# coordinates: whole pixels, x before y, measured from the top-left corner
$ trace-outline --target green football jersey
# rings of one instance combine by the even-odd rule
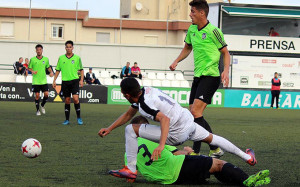
[[[30,60],[28,68],[34,70],[32,71],[37,71],[37,74],[32,74],[32,85],[42,85],[47,84],[46,72],[46,68],[48,68],[50,67],[49,63],[49,59],[48,58],[43,56],[41,59],[39,59],[36,57],[32,57]]]
[[[69,58],[65,55],[61,55],[58,60],[57,67],[56,65],[56,70],[61,71],[62,75],[62,80],[65,81],[69,81],[77,79],[79,79],[78,72],[78,70],[82,70],[83,68],[82,64],[81,59],[78,55],[73,54],[73,56]]]
[[[157,148],[159,144],[142,138],[138,138],[138,146],[137,163],[137,167],[138,171],[142,174],[147,181],[149,181],[164,184],[171,184],[175,182],[178,178],[183,162],[185,158],[185,155],[174,155],[171,153],[177,150],[177,148],[173,146],[165,145],[165,149],[162,151],[161,156],[162,157],[155,161],[153,161],[150,159],[153,152],[155,148]],[[126,153],[125,155],[125,165],[127,165]]]
[[[205,26],[199,30],[197,25],[191,25],[188,30],[185,41],[188,45],[192,45],[194,56],[194,76],[199,77],[203,75],[206,76],[211,76],[215,77],[220,76],[219,69],[218,67],[221,53],[220,50],[228,45],[225,43],[223,34],[220,29],[209,23]]]

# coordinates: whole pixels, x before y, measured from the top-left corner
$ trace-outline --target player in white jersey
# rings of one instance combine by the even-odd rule
[[[119,172],[121,178],[135,179],[137,174],[136,167],[136,161],[138,146],[137,137],[141,137],[159,143],[159,145],[153,152],[151,156],[152,161],[160,157],[161,152],[164,148],[165,144],[172,145],[178,145],[188,140],[205,142],[211,145],[219,146],[224,150],[240,157],[251,165],[255,165],[256,161],[253,149],[248,149],[244,152],[224,138],[210,133],[202,127],[194,123],[194,118],[190,112],[186,109],[181,107],[176,101],[156,88],[148,87],[141,89],[137,80],[133,78],[127,78],[121,81],[121,91],[126,99],[132,104],[128,111],[122,115],[111,125],[107,128],[100,129],[99,136],[103,137],[109,134],[114,129],[128,122],[139,111],[144,116],[152,120],[160,122],[160,126],[145,124],[130,124],[126,126],[125,130],[126,146],[126,150],[128,165]]]

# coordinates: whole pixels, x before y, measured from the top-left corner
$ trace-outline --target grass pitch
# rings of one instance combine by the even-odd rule
[[[124,146],[124,127],[120,127],[103,139],[97,135],[100,128],[108,126],[121,114],[130,106],[103,105],[99,104],[81,104],[82,118],[84,122],[83,126],[77,126],[73,103],[71,107],[71,125],[67,126],[60,125],[64,120],[64,103],[46,103],[46,115],[36,116],[34,103],[24,102],[0,102],[0,180],[0,186],[159,186],[161,185],[147,183],[140,175],[134,184],[127,184],[125,180],[112,177],[107,174],[108,170],[121,168],[123,164]],[[299,166],[300,158],[300,121],[299,110],[253,109],[207,108],[205,117],[215,133],[228,139],[243,150],[249,147],[255,149],[258,165],[251,167],[237,157],[228,153],[221,158],[236,165],[251,174],[263,169],[270,169],[272,181],[269,186],[300,186],[299,178],[300,172]],[[30,159],[23,156],[20,149],[22,142],[28,138],[36,138],[42,143],[42,153],[38,158]],[[209,184],[204,186],[223,186],[212,175]],[[208,154],[208,145],[202,145],[202,154]],[[192,145],[192,142],[187,142],[183,145]]]

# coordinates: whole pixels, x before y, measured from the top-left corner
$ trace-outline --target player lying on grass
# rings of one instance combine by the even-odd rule
[[[125,129],[126,149],[128,164],[128,168],[121,173],[125,176],[132,175],[132,176],[136,175],[136,160],[138,149],[137,137],[141,137],[155,142],[159,142],[159,145],[152,151],[151,159],[155,160],[161,157],[161,153],[164,149],[165,144],[172,145],[178,145],[188,140],[205,142],[211,145],[219,146],[224,150],[238,156],[251,165],[255,165],[256,161],[253,149],[247,149],[246,153],[224,138],[210,133],[202,127],[198,125],[194,122],[194,118],[190,111],[180,106],[175,100],[156,88],[148,87],[140,88],[138,81],[134,78],[127,78],[122,80],[121,85],[121,91],[126,99],[132,104],[128,111],[122,115],[111,125],[107,128],[103,128],[98,132],[99,136],[103,137],[109,134],[114,129],[126,123],[135,116],[138,110],[144,116],[153,120],[160,122],[160,126],[145,124],[133,124],[127,125]]]
[[[256,186],[270,183],[269,170],[263,170],[254,175],[249,176],[239,168],[225,161],[205,156],[191,156],[189,155],[194,149],[185,146],[183,150],[179,150],[175,147],[166,145],[164,149],[161,153],[161,157],[154,162],[151,158],[151,154],[158,145],[157,143],[138,137],[138,141],[137,168],[147,181],[165,184],[202,184],[212,174],[220,181],[227,184],[232,184],[242,186]],[[141,116],[136,116],[131,122],[131,124],[149,124],[148,120]],[[119,178],[121,175],[119,170],[113,170],[108,173]],[[131,179],[126,179],[130,182],[134,182],[135,178]],[[126,153],[125,156],[125,166],[126,162]]]

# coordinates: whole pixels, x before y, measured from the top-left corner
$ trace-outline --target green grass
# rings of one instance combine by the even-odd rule
[[[134,184],[129,184],[120,179],[107,175],[108,170],[122,168],[124,149],[124,127],[118,128],[108,136],[102,139],[97,134],[100,128],[108,126],[122,113],[129,107],[121,106],[94,104],[81,104],[82,116],[85,126],[76,125],[74,107],[71,105],[71,125],[67,126],[60,125],[64,119],[64,103],[47,103],[46,108],[47,115],[35,116],[35,103],[15,102],[0,102],[0,186],[129,186],[161,186],[148,183],[140,176]],[[228,139],[244,150],[249,147],[255,149],[258,165],[251,167],[234,155],[226,154],[222,159],[237,165],[250,175],[262,169],[270,169],[272,181],[269,186],[300,186],[299,177],[300,147],[300,117],[299,110],[251,109],[207,108],[205,117],[215,133]],[[30,159],[23,156],[20,150],[21,145],[24,140],[31,137],[39,140],[43,147],[42,153],[38,158]],[[211,175],[210,186],[223,186]],[[202,154],[208,154],[208,145],[202,145]],[[183,145],[193,145],[190,141]]]

